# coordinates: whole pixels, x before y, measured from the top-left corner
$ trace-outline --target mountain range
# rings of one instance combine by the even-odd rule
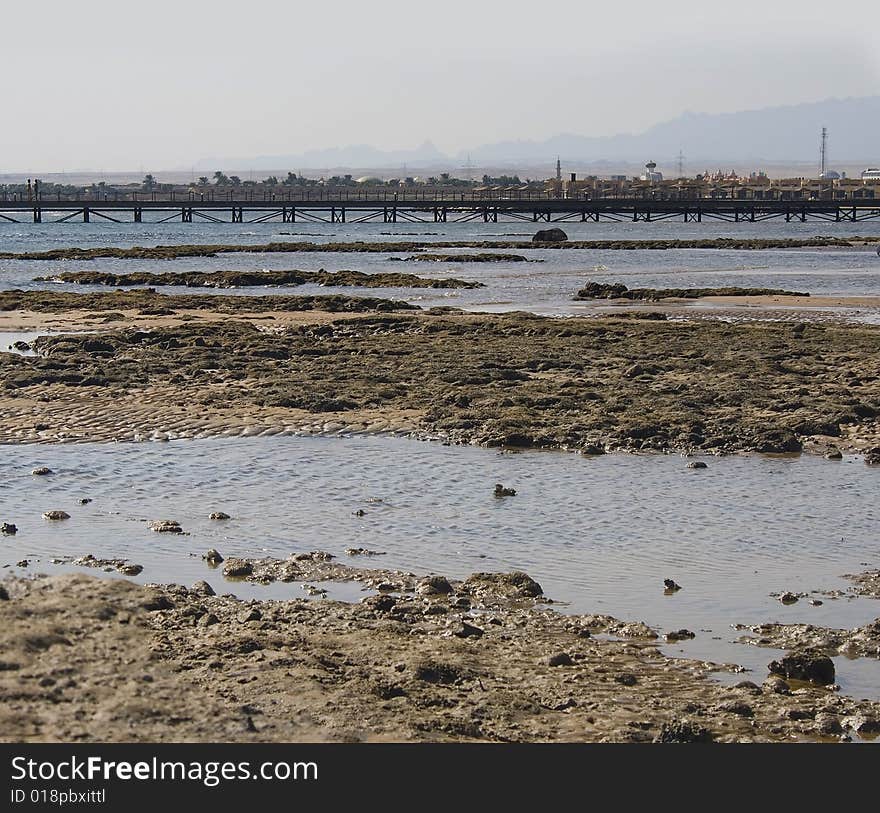
[[[468,159],[476,166],[498,166],[524,164],[548,164],[558,156],[565,162],[643,162],[651,157],[669,159],[683,150],[689,163],[726,161],[781,162],[817,161],[821,128],[827,126],[830,163],[853,161],[880,163],[880,95],[856,98],[830,99],[818,102],[728,113],[701,113],[687,112],[641,132],[604,136],[561,134],[542,140],[511,140],[476,146],[453,155],[444,154],[430,140],[411,150],[383,150],[366,144],[313,150],[301,154],[201,160],[195,165],[199,171],[222,167],[248,167],[255,170],[289,168],[398,167],[458,167]]]

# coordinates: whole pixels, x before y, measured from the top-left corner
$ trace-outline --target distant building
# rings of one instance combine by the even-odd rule
[[[880,180],[880,167],[869,167],[864,170],[861,174],[861,179],[864,181],[869,181]]]
[[[663,177],[662,173],[656,171],[656,163],[650,160],[645,166],[645,172],[640,176],[640,180],[652,182],[663,182]]]

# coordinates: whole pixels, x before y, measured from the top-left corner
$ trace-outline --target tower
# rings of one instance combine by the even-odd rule
[[[827,167],[827,128],[823,127],[821,131],[820,149],[819,178],[824,179],[826,175]]]
[[[677,157],[677,161],[678,177],[679,179],[684,177],[684,161],[685,157],[681,148]]]
[[[561,167],[561,162],[559,156],[556,163],[556,180],[561,182],[562,178]]]

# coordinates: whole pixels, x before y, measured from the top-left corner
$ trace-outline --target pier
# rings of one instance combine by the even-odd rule
[[[759,223],[769,221],[804,223],[809,221],[856,222],[880,219],[880,200],[851,198],[838,200],[791,200],[715,199],[653,200],[649,198],[556,198],[534,193],[489,198],[472,192],[438,197],[423,193],[332,193],[313,192],[264,196],[179,194],[162,197],[143,193],[87,198],[0,199],[0,223],[55,223],[78,222],[146,223],[193,222],[256,224],[270,222],[289,223],[305,222],[334,224],[381,223],[491,223],[521,221],[537,223],[678,221],[688,223],[711,221]]]

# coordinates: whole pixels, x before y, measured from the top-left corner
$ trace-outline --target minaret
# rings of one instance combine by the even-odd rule
[[[558,156],[556,164],[556,179],[561,182],[562,179],[561,166],[561,162]]]

